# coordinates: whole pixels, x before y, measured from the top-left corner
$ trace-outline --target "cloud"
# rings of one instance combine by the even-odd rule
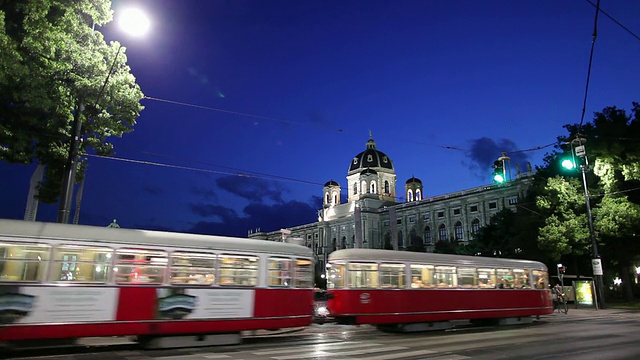
[[[192,225],[187,231],[188,233],[208,234],[246,237],[249,230],[254,230],[258,228],[262,231],[268,232],[277,230],[281,228],[292,227],[317,221],[317,211],[323,206],[321,197],[313,196],[308,203],[295,200],[268,205],[260,202],[252,202],[243,209],[244,216],[240,216],[233,210],[222,206],[198,204],[191,207],[194,212],[205,217],[214,218],[200,221]]]
[[[242,209],[238,208],[237,201],[229,205],[229,207],[212,203],[200,196],[198,202],[188,205],[191,211],[203,219],[192,224],[186,231],[190,233],[210,234],[246,237],[248,231],[259,228],[263,231],[273,231],[282,228],[317,222],[317,211],[322,208],[322,198],[318,196],[313,196],[307,201],[291,200],[285,201],[282,195],[290,191],[288,187],[278,182],[249,177],[228,176],[215,179],[219,189],[220,189],[249,201]],[[206,192],[206,190],[193,187],[192,192]]]
[[[252,202],[261,202],[266,198],[278,203],[283,202],[282,194],[289,191],[288,189],[278,183],[256,178],[248,177],[229,176],[216,179],[216,184],[222,189]]]
[[[506,152],[511,159],[508,167],[513,175],[515,176],[517,166],[519,165],[520,169],[525,169],[529,158],[525,153],[513,152],[518,150],[516,143],[508,139],[500,139],[497,142],[487,137],[481,137],[481,138],[469,140],[470,146],[466,153],[469,161],[463,161],[476,176],[481,179],[485,179],[489,178],[492,171],[491,165],[501,156],[502,152]]]

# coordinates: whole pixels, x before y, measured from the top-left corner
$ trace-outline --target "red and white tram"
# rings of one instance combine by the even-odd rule
[[[238,334],[244,330],[273,329],[307,326],[312,323],[313,307],[313,255],[310,249],[299,245],[251,239],[139,230],[8,220],[0,220],[0,342],[6,342],[35,339],[64,339],[105,336],[138,336],[140,340],[160,339],[170,336],[189,335],[200,340],[207,334]]]
[[[329,310],[340,324],[373,324],[385,327],[401,324],[431,323],[453,320],[496,319],[519,319],[552,313],[553,307],[548,284],[548,269],[543,263],[533,261],[427,253],[366,249],[344,249],[329,254],[328,273],[330,299]]]

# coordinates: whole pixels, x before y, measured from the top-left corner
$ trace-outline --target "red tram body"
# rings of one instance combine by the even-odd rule
[[[465,256],[366,249],[346,249],[331,253],[329,257],[328,274],[330,299],[329,310],[339,323],[350,324],[395,324],[426,323],[455,320],[491,319],[533,317],[552,313],[553,307],[548,284],[548,270],[544,264],[533,261]]]
[[[309,326],[313,321],[313,255],[310,249],[299,245],[251,239],[162,232],[8,220],[0,220],[0,342],[41,339],[69,339],[82,337],[137,336],[142,340],[165,336],[238,333],[244,330],[273,329]]]

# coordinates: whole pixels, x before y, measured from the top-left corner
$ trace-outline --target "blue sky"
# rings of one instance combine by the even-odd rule
[[[145,39],[132,39],[118,32],[114,22],[101,29],[108,39],[123,42],[131,69],[147,98],[134,132],[114,141],[117,158],[171,165],[170,167],[90,157],[79,223],[105,226],[115,218],[122,227],[172,230],[245,236],[249,229],[273,230],[315,221],[321,204],[322,185],[333,178],[344,187],[351,157],[364,150],[371,130],[379,149],[392,158],[398,177],[397,193],[402,194],[404,182],[412,176],[422,179],[428,197],[489,184],[492,163],[503,151],[512,152],[513,163],[541,165],[544,154],[552,149],[516,152],[546,146],[564,134],[563,124],[580,122],[596,8],[586,0],[498,1],[328,1],[282,0],[275,1],[115,0],[113,9],[135,5],[146,11],[152,19],[152,32]],[[608,105],[630,110],[632,101],[640,101],[640,41],[602,13],[599,17],[585,121]],[[0,192],[0,218],[22,218],[33,166],[0,164],[3,182]],[[601,1],[601,9],[636,34],[640,34],[640,2],[633,0]],[[38,221],[55,221],[57,206],[40,204]]]

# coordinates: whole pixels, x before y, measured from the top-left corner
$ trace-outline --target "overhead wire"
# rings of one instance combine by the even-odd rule
[[[583,123],[586,110],[587,100],[592,67],[595,44],[597,36],[597,30],[598,16],[600,12],[600,0],[597,0],[596,11],[594,21],[594,28],[593,30],[591,47],[587,72],[587,76],[583,104],[580,123],[579,124],[578,132],[580,132],[582,128]]]
[[[589,0],[584,0],[593,6],[599,9],[600,12],[611,20],[616,24],[626,31],[631,35],[638,40],[640,40],[640,36],[637,35],[621,23],[606,12],[598,7],[598,6],[591,1]]]

